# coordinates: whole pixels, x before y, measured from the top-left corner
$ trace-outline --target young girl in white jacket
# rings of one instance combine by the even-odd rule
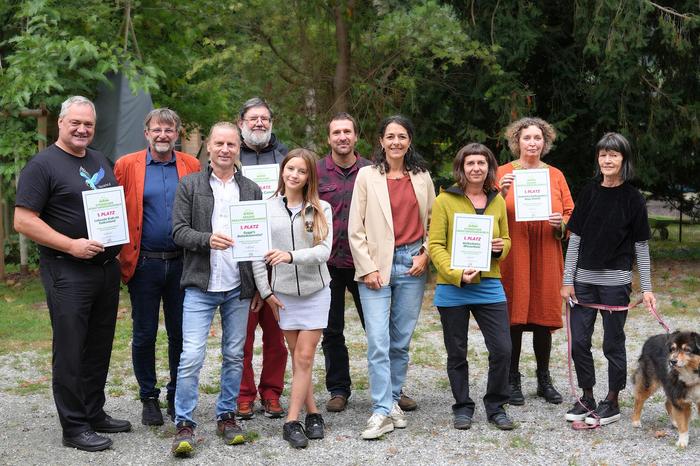
[[[306,448],[309,439],[319,439],[324,437],[324,423],[313,398],[312,369],[317,346],[323,331],[327,324],[330,301],[330,278],[326,263],[330,255],[332,240],[332,217],[330,205],[318,198],[316,163],[313,153],[305,149],[294,149],[283,159],[276,195],[268,201],[270,229],[272,249],[266,254],[266,262],[272,267],[271,286],[273,294],[266,298],[277,318],[284,333],[292,360],[292,386],[287,418],[283,428],[283,438],[296,448]],[[298,418],[303,404],[307,414],[303,427]]]

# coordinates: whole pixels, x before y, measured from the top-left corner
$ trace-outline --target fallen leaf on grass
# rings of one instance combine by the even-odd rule
[[[668,433],[665,431],[655,431],[654,433],[654,437],[658,439],[659,438],[663,438],[668,436]]]

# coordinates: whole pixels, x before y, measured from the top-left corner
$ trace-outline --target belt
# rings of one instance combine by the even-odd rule
[[[140,252],[140,256],[146,258],[153,259],[170,260],[178,258],[182,256],[182,250],[170,251],[157,252],[151,251],[142,251]]]
[[[82,259],[69,255],[56,255],[51,257],[58,260],[67,260],[73,262],[81,263],[85,264],[103,266],[109,264],[115,260],[116,258],[113,257],[103,261],[99,261],[87,259]]]

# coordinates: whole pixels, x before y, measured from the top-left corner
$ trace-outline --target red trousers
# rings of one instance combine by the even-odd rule
[[[269,306],[266,302],[259,312],[249,314],[246,340],[244,348],[244,357],[242,377],[238,402],[254,402],[259,392],[261,400],[274,399],[279,399],[282,393],[284,385],[284,380],[288,351],[285,345],[283,334]],[[258,323],[262,329],[263,333],[262,342],[262,368],[260,382],[256,390],[255,377],[252,365],[253,350],[255,338],[255,331]]]

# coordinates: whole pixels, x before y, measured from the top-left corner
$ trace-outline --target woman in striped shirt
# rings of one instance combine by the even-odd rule
[[[584,188],[578,198],[567,228],[571,233],[566,258],[561,296],[573,304],[570,321],[572,353],[579,385],[583,390],[583,397],[565,414],[568,421],[584,421],[590,425],[605,425],[620,419],[618,394],[625,386],[627,375],[624,325],[627,317],[627,310],[611,311],[598,310],[588,305],[628,306],[631,289],[633,261],[636,257],[645,306],[651,308],[657,303],[652,292],[648,241],[650,234],[645,199],[639,191],[629,183],[633,175],[631,147],[626,138],[618,133],[606,133],[596,145],[596,179]],[[593,387],[595,383],[594,363],[591,351],[591,340],[598,311],[601,315],[604,330],[603,351],[608,363],[608,394],[597,406],[593,397]]]

